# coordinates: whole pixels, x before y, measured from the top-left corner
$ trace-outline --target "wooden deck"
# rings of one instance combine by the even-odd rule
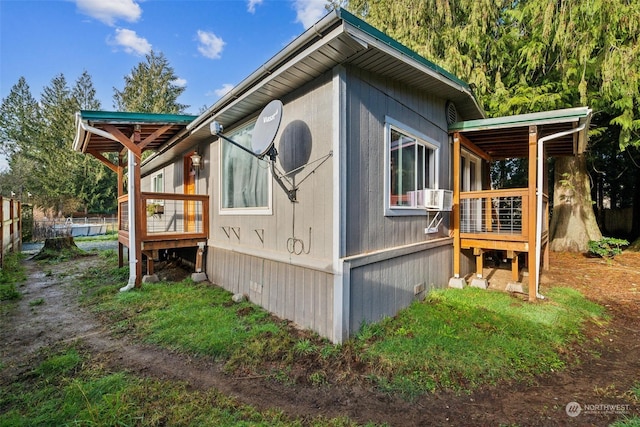
[[[476,274],[481,276],[483,271],[483,257],[486,252],[493,252],[500,251],[502,258],[510,259],[512,264],[512,280],[517,282],[519,278],[519,254],[530,252],[531,248],[530,221],[535,219],[529,218],[529,203],[536,203],[529,200],[529,191],[526,187],[516,189],[509,189],[465,192],[460,193],[459,219],[460,229],[460,248],[465,249],[472,249],[476,259]],[[542,236],[541,247],[546,247],[548,242],[548,198],[545,194],[543,198],[543,207]]]
[[[136,217],[139,224],[135,239],[140,242],[141,251],[147,260],[147,274],[153,274],[153,260],[158,258],[158,251],[164,249],[196,247],[207,241],[209,230],[209,195],[196,195],[168,193],[141,192],[141,203],[137,204]],[[129,247],[128,194],[118,197],[118,222],[119,262],[122,267],[122,246]],[[196,270],[201,259],[202,254],[198,250],[198,257],[196,261]]]

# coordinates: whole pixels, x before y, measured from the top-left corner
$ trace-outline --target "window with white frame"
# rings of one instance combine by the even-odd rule
[[[241,210],[245,214],[261,214],[270,213],[271,187],[271,181],[269,177],[269,163],[265,160],[261,160],[224,140],[220,138],[221,144],[221,211],[237,213]],[[226,135],[233,141],[251,150],[251,138],[255,122]]]
[[[153,176],[152,183],[152,191],[155,192],[160,193],[164,192],[164,184],[163,173],[161,172]]]
[[[385,127],[386,153],[387,162],[386,167],[386,199],[387,213],[400,213],[404,211],[419,209],[424,209],[423,190],[430,188],[438,188],[437,178],[438,174],[438,157],[439,143],[409,128],[387,118],[387,123]]]

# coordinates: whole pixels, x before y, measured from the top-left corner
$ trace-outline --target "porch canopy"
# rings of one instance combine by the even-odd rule
[[[129,247],[130,277],[128,287],[138,286],[141,282],[142,268],[142,228],[141,224],[144,217],[143,197],[140,184],[140,167],[142,152],[149,150],[156,152],[184,138],[187,126],[198,116],[187,115],[94,111],[83,110],[76,113],[76,135],[72,147],[76,151],[92,155],[116,173],[118,178],[118,223],[123,219],[127,219],[126,233],[119,232],[119,265],[123,265],[123,244]],[[124,195],[123,180],[124,168],[128,166],[128,197]],[[110,159],[107,153],[116,153],[116,158]],[[119,199],[127,197],[126,204],[121,203]],[[120,212],[125,204],[127,212]]]
[[[529,268],[529,299],[534,300],[541,296],[538,292],[540,266],[544,251],[545,267],[548,261],[548,201],[546,190],[545,159],[549,157],[569,156],[582,154],[586,149],[591,111],[588,107],[574,108],[453,123],[448,129],[454,141],[453,162],[453,193],[454,205],[452,223],[454,242],[454,280],[460,277],[461,249],[473,249],[476,260],[476,276],[482,280],[482,253],[486,250],[504,250],[510,254],[514,282],[518,279],[517,253],[527,253],[527,261]],[[517,208],[521,223],[506,232],[491,224],[497,222],[490,211],[495,210],[496,200],[504,194],[493,191],[474,191],[463,193],[461,185],[461,160],[462,148],[488,162],[512,158],[528,158],[528,187],[514,192],[508,197],[520,197]],[[469,200],[474,198],[478,201],[476,208],[478,212],[487,212],[486,218],[479,218],[472,231],[461,227],[461,199]]]

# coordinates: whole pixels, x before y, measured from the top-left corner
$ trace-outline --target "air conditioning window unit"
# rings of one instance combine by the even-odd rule
[[[452,191],[448,190],[438,189],[424,189],[424,207],[429,210],[442,211],[451,211],[453,203],[453,195]]]

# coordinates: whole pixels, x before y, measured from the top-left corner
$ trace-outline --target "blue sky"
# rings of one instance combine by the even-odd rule
[[[42,91],[56,75],[63,73],[71,87],[84,70],[90,74],[104,110],[113,110],[113,86],[122,91],[125,77],[151,49],[163,53],[186,89],[179,101],[191,106],[187,112],[198,113],[202,106],[210,106],[227,90],[250,74],[326,13],[324,0],[86,0],[64,1],[0,0],[0,97],[5,98],[20,76],[24,76],[35,98],[39,99]]]
[[[323,0],[17,0],[0,0],[0,97],[4,99],[21,76],[25,78],[35,99],[39,99],[43,90],[61,72],[71,88],[84,69],[90,74],[103,110],[113,110],[113,88],[124,89],[124,79],[151,49],[163,53],[179,78],[176,82],[187,88],[178,101],[191,106],[185,112],[197,115],[203,107],[209,107],[222,95],[250,74],[326,13]]]

